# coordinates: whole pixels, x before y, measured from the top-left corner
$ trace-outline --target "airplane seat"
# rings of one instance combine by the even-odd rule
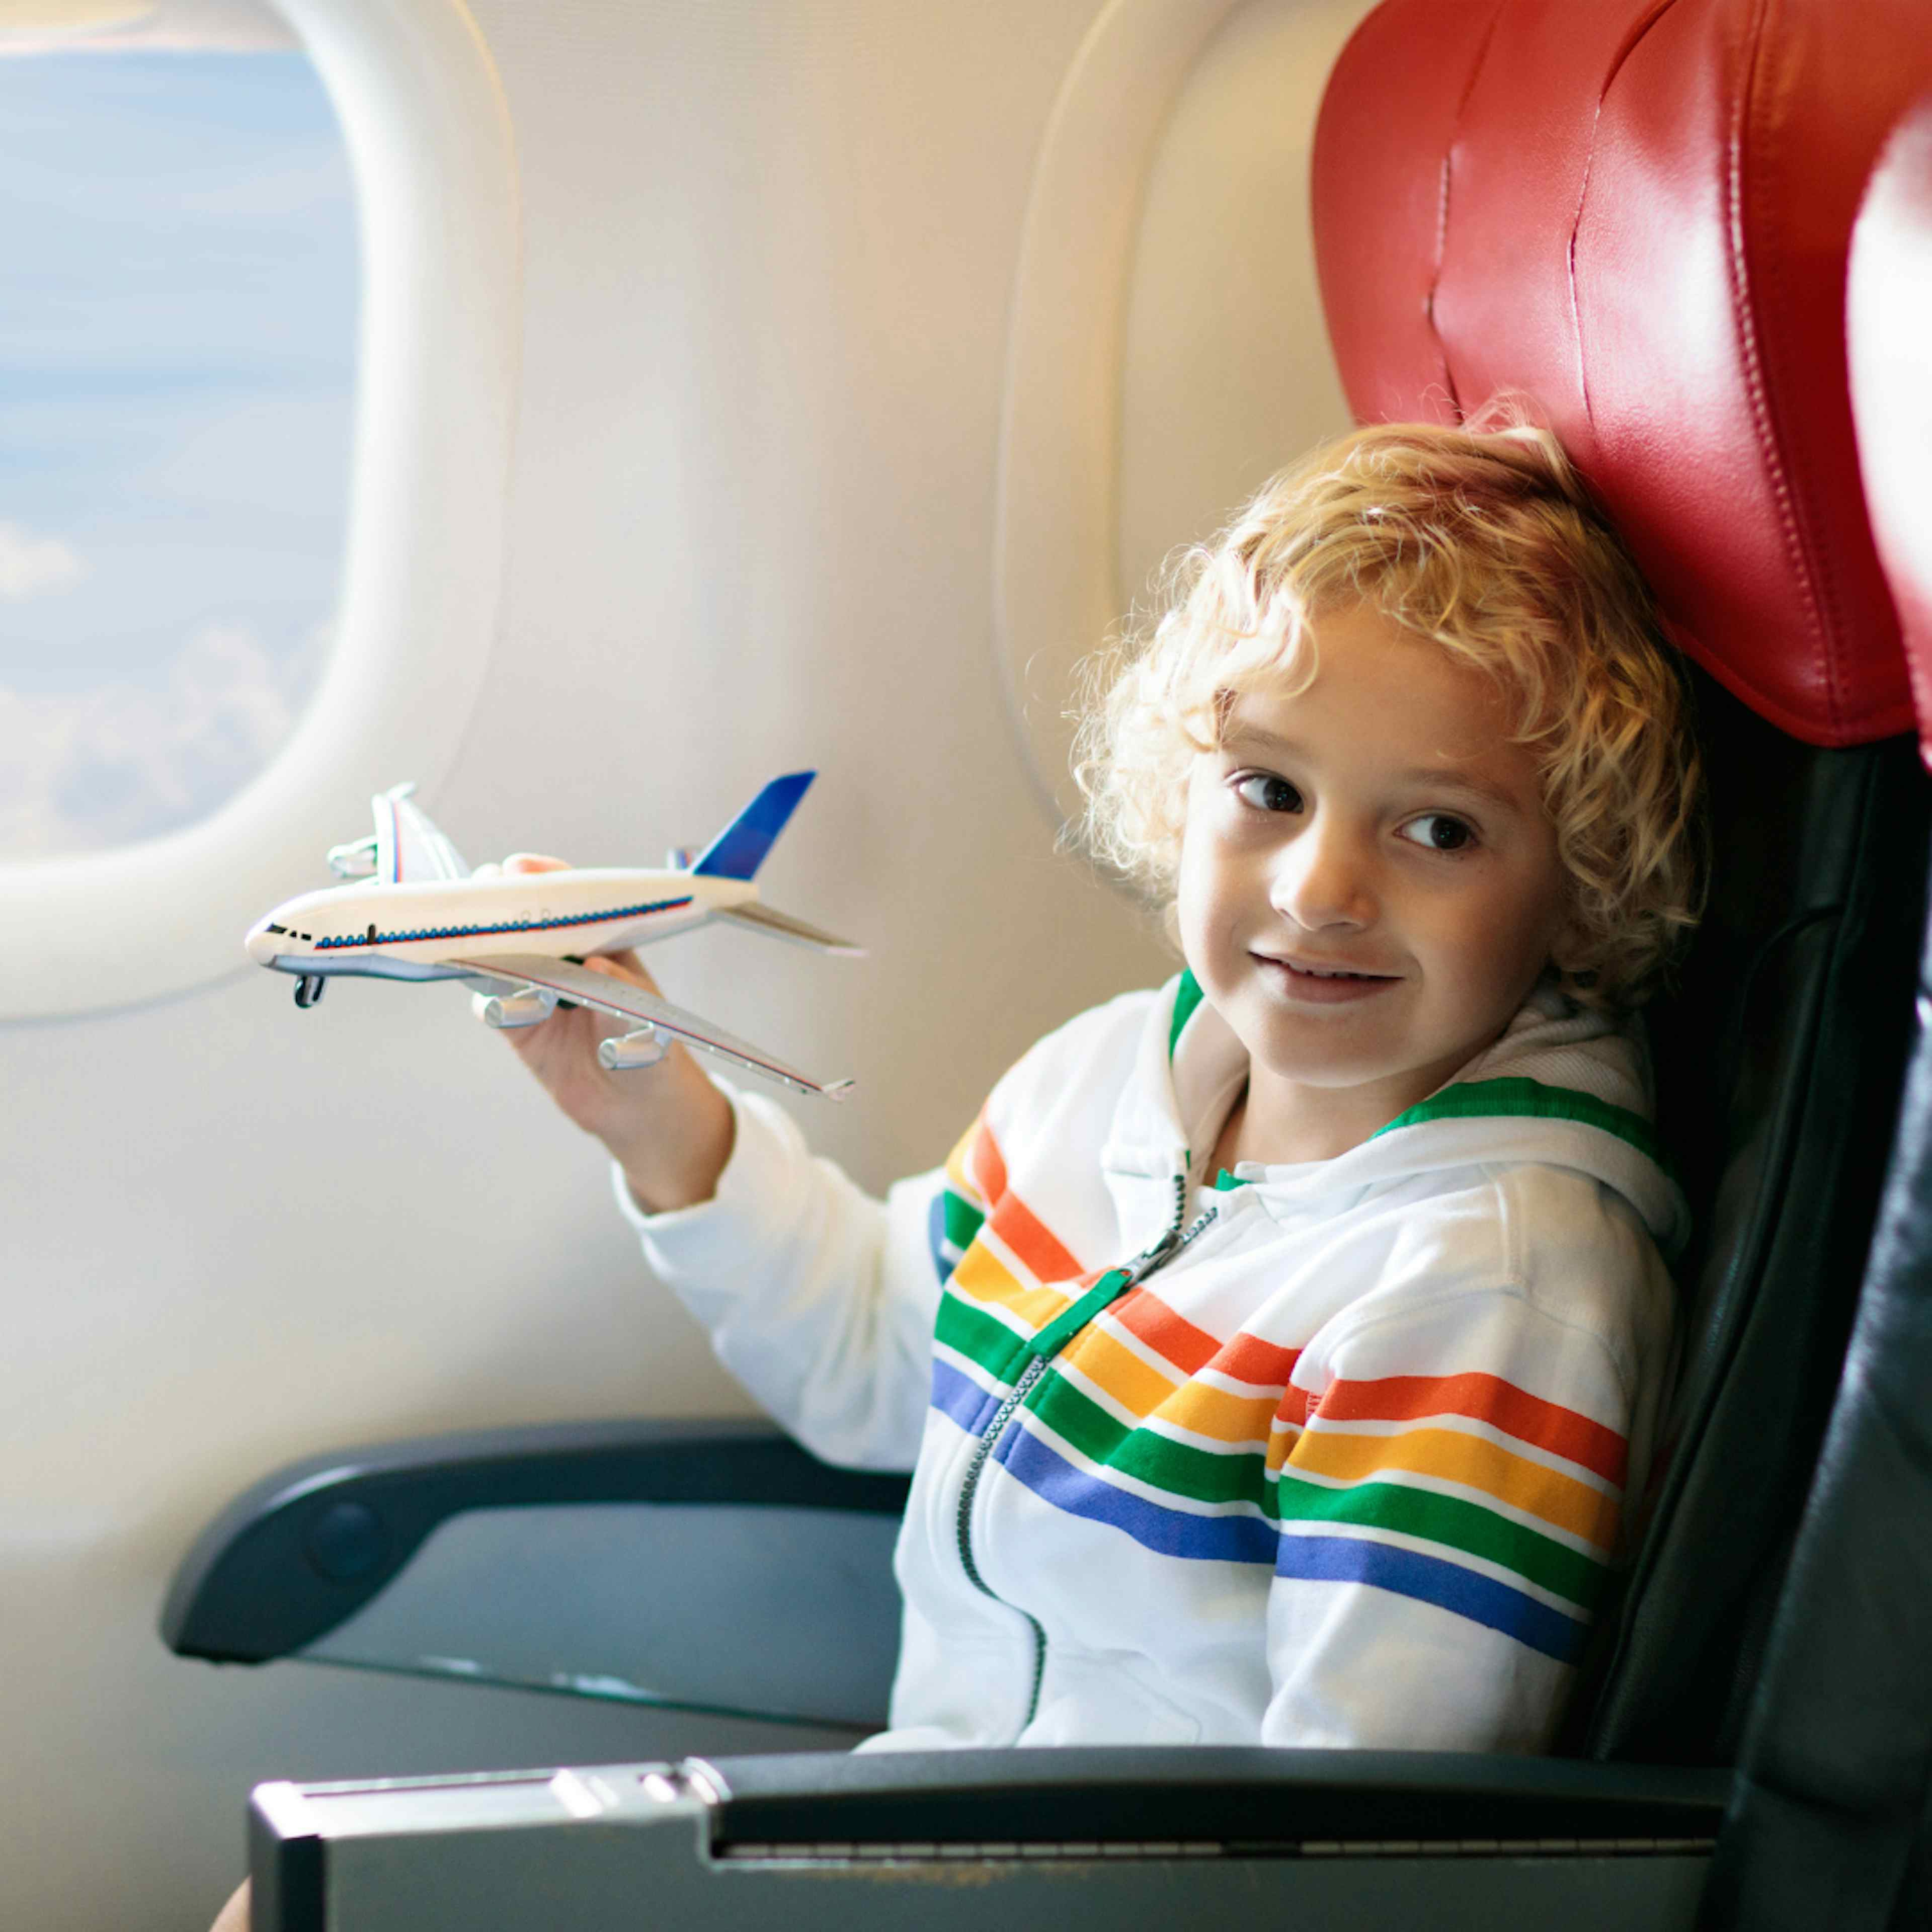
[[[1602,1609],[1561,1747],[1571,1762],[1344,1752],[1142,1750],[693,1761],[492,1790],[459,1845],[445,1780],[418,1823],[400,1789],[266,1790],[254,1808],[262,1909],[380,1846],[381,1870],[433,1874],[453,1924],[466,1898],[503,1926],[544,1924],[597,1896],[598,1858],[699,1917],[720,1882],[738,1886],[732,1922],[976,1922],[997,1900],[957,1881],[961,1864],[1035,1908],[1027,1860],[1088,1859],[1076,1898],[1124,1924],[1269,1902],[1374,1926],[1436,1914],[1563,1912],[1576,1926],[1691,1924],[1731,1780],[1726,1767],[1770,1736],[1795,1680],[1787,1574],[1832,1607],[1856,1581],[1808,1558],[1821,1502],[1799,1530],[1828,1419],[1853,1399],[1840,1375],[1852,1326],[1871,1314],[1866,1265],[1912,1031],[1932,791],[1919,765],[1899,623],[1867,518],[1847,391],[1842,287],[1858,199],[1888,131],[1932,76],[1919,0],[1382,0],[1336,63],[1314,149],[1315,233],[1324,306],[1350,402],[1363,419],[1455,418],[1503,389],[1531,397],[1627,536],[1690,666],[1710,780],[1713,874],[1708,918],[1652,1020],[1661,1130],[1697,1211],[1697,1234],[1680,1264],[1680,1360],[1622,1593]],[[506,1432],[465,1444],[398,1445],[269,1479],[207,1533],[178,1576],[165,1629],[178,1650],[234,1658],[288,1655],[408,1586],[412,1558],[490,1498],[581,1500],[568,1443]],[[539,1856],[532,1836],[488,1827],[649,1818],[683,1830],[579,1838]],[[320,1588],[315,1538],[343,1509],[368,1553]],[[1918,1654],[1923,1596],[1886,1598],[1887,1641]],[[654,1495],[650,1427],[622,1438],[635,1494]],[[918,1897],[865,1882],[868,1857],[890,1857]],[[706,1492],[712,1505],[760,1501],[752,1475]],[[250,1592],[300,1612],[257,1630]],[[416,1922],[368,1894],[362,1926]],[[1195,1856],[1160,1828],[1180,1815],[1199,1821]],[[814,1475],[794,1467],[784,1496],[808,1507]],[[1923,1216],[1902,1252],[1922,1268]]]
[[[1531,397],[1611,512],[1657,591],[1666,632],[1690,662],[1709,788],[1713,872],[1708,913],[1672,990],[1651,1010],[1661,1131],[1690,1195],[1697,1234],[1680,1265],[1680,1364],[1647,1502],[1651,1519],[1619,1601],[1601,1611],[1564,1742],[1575,1751],[1650,1762],[1729,1762],[1838,1374],[1883,1169],[1908,1036],[1928,812],[1896,622],[1867,524],[1844,383],[1843,266],[1856,201],[1884,133],[1932,69],[1920,5],[1886,1],[1854,18],[1826,6],[1712,0],[1448,5],[1391,0],[1366,20],[1331,75],[1315,151],[1316,244],[1331,332],[1350,401],[1363,418],[1456,417],[1501,390]]]

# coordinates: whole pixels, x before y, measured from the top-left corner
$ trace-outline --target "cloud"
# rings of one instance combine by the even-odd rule
[[[17,602],[70,586],[86,574],[86,566],[71,548],[56,538],[36,536],[17,524],[0,520],[0,601]]]
[[[0,685],[0,863],[101,849],[152,838],[208,816],[261,770],[290,734],[328,638],[320,626],[295,653],[276,656],[242,626],[208,626],[190,638],[158,688],[122,682],[74,693],[24,693]]]
[[[37,32],[31,25],[0,32],[0,56],[138,50],[254,52],[298,48],[303,44],[290,26],[260,0],[98,0],[92,8],[69,7],[58,10],[56,23]],[[70,26],[58,24],[62,14],[73,16]]]

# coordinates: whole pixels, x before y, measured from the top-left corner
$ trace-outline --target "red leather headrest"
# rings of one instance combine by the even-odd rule
[[[1852,403],[1866,495],[1879,551],[1898,612],[1928,765],[1932,764],[1932,98],[1910,112],[1888,145],[1865,196],[1852,242],[1847,316]]]
[[[1909,728],[1913,719],[1895,618],[1865,518],[1850,412],[1843,318],[1846,253],[1858,200],[1881,143],[1906,105],[1932,83],[1932,26],[1923,0],[1384,0],[1346,47],[1327,87],[1312,170],[1316,244],[1330,332],[1351,404],[1364,420],[1454,419],[1504,387],[1528,392],[1605,502],[1654,586],[1673,639],[1766,718],[1814,744],[1856,743]]]

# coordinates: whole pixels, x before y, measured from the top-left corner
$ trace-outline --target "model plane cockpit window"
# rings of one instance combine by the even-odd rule
[[[39,0],[0,18],[0,167],[8,184],[8,245],[0,263],[0,863],[93,852],[154,837],[208,817],[265,766],[290,734],[328,648],[344,534],[358,294],[355,208],[341,132],[310,59],[274,16],[232,8],[218,36],[171,26],[171,9]]]

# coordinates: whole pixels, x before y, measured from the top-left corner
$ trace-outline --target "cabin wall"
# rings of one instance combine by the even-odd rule
[[[992,560],[1008,306],[1036,154],[1062,80],[1101,8],[1094,0],[983,0],[970,8],[764,0],[474,0],[514,127],[524,201],[524,336],[504,589],[483,688],[451,773],[423,802],[472,860],[524,847],[590,863],[657,863],[668,844],[702,842],[770,775],[809,764],[822,776],[760,878],[771,902],[867,944],[865,960],[826,959],[732,932],[674,939],[652,958],[668,992],[819,1074],[860,1081],[843,1109],[787,1100],[818,1144],[872,1188],[940,1160],[1000,1070],[1040,1034],[1084,1006],[1172,970],[1142,916],[1057,850],[998,667]],[[782,1734],[694,1718],[301,1669],[216,1670],[169,1657],[154,1631],[168,1575],[196,1531],[234,1492],[275,1464],[335,1444],[538,1419],[741,1414],[750,1406],[688,1318],[646,1274],[610,1202],[607,1169],[450,989],[337,982],[318,1011],[297,1014],[285,980],[243,966],[216,985],[106,1016],[0,1027],[0,1263],[9,1345],[0,1354],[1,1923],[100,1929],[202,1924],[242,1862],[242,1802],[255,1779],[777,1746]],[[1130,571],[1143,578],[1166,514],[1187,538],[1292,448],[1200,456],[1125,492]],[[1282,3],[1232,26],[1292,74],[1297,142],[1337,37],[1360,8]],[[1286,422],[1340,427],[1332,370],[1303,347],[1281,374]],[[1300,208],[1280,214],[1304,311],[1316,313]],[[94,943],[125,958],[137,998],[141,934],[104,928]],[[1159,395],[1142,319],[1133,393]],[[1128,442],[1163,470],[1148,404]],[[363,796],[344,796],[340,837],[364,830]]]

